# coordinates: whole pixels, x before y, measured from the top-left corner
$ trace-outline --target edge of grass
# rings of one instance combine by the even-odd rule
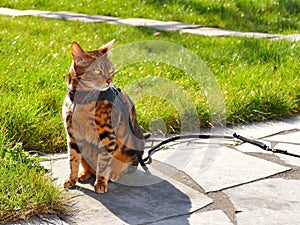
[[[56,186],[54,186],[52,180],[47,175],[46,171],[40,164],[41,158],[39,157],[30,155],[23,149],[22,144],[19,143],[11,147],[2,141],[2,145],[0,148],[0,187],[1,185],[0,194],[0,224],[15,221],[21,219],[26,220],[35,215],[47,214],[64,215],[70,214],[71,210],[67,205],[68,199],[60,188]]]

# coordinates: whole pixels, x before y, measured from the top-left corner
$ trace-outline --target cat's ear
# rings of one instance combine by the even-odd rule
[[[112,40],[104,45],[100,48],[98,50],[99,53],[103,55],[104,54],[111,50],[112,47],[115,41],[115,39]]]
[[[81,47],[77,42],[73,42],[72,45],[72,54],[75,65],[81,67],[86,67],[90,65],[93,62],[94,58],[92,57],[84,51]]]

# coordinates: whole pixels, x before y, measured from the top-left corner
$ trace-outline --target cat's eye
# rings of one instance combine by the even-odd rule
[[[100,70],[96,69],[94,70],[95,74],[99,75],[101,72]]]

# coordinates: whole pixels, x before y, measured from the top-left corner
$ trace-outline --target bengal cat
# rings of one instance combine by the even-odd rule
[[[114,39],[97,50],[89,51],[84,51],[77,42],[72,42],[72,52],[73,60],[67,76],[68,95],[65,98],[63,105],[63,119],[67,137],[67,143],[70,167],[70,175],[63,185],[67,188],[75,185],[79,178],[82,181],[89,179],[92,174],[96,175],[96,180],[94,186],[95,192],[100,193],[108,192],[108,180],[115,181],[121,176],[129,170],[135,170],[138,164],[138,150],[143,154],[144,146],[144,139],[142,131],[136,120],[136,112],[133,104],[128,95],[113,86],[112,82],[114,75],[114,68],[112,63],[109,58],[109,53],[113,45]]]

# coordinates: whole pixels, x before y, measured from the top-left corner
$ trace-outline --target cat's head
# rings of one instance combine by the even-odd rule
[[[114,76],[114,68],[112,63],[109,58],[109,52],[113,46],[114,40],[112,40],[100,48],[96,50],[90,51],[84,51],[81,47],[77,42],[72,42],[72,51],[73,61],[68,74],[67,78],[68,88],[72,90],[80,89],[81,91],[104,90],[108,88],[111,83]]]

